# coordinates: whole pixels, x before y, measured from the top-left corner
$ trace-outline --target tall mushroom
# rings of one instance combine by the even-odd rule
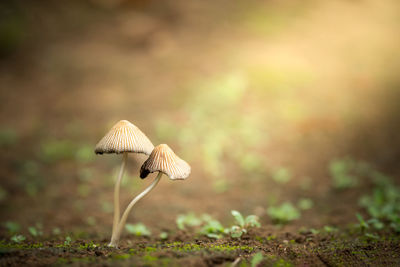
[[[153,182],[141,193],[133,199],[127,207],[122,216],[115,234],[112,239],[110,245],[117,247],[119,242],[120,237],[126,222],[128,216],[131,210],[136,203],[153,189],[158,183],[162,175],[163,174],[167,175],[171,180],[184,180],[190,175],[191,169],[190,165],[176,155],[169,146],[165,144],[162,144],[155,147],[149,157],[143,164],[140,171],[140,177],[145,178],[149,173],[158,172],[158,174]]]
[[[114,215],[113,222],[112,239],[115,234],[119,220],[120,214],[119,197],[120,185],[123,175],[128,155],[128,152],[141,153],[148,155],[150,155],[154,147],[152,143],[140,129],[128,121],[126,120],[121,120],[111,128],[111,129],[98,143],[95,148],[95,154],[114,153],[118,154],[123,153],[123,158],[121,166],[114,190]]]

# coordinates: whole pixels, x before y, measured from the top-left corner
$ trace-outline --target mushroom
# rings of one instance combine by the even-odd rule
[[[123,158],[121,166],[114,190],[114,215],[113,222],[112,237],[114,236],[119,222],[120,213],[119,198],[120,185],[123,175],[128,155],[128,152],[141,153],[148,155],[150,155],[154,147],[152,143],[140,129],[128,121],[126,120],[121,120],[111,128],[111,129],[98,143],[95,148],[95,154],[114,153],[118,154],[123,153]]]
[[[145,178],[149,173],[158,172],[158,174],[153,182],[141,193],[132,200],[127,207],[122,216],[115,234],[112,239],[110,245],[117,247],[119,242],[120,237],[122,232],[128,216],[131,210],[136,203],[153,189],[158,183],[162,175],[163,174],[167,175],[171,180],[184,180],[190,175],[191,169],[190,165],[183,160],[178,157],[169,146],[165,144],[162,144],[155,147],[149,157],[143,164],[140,171],[140,177]]]

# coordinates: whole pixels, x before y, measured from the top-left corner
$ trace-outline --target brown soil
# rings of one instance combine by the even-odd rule
[[[379,240],[369,239],[361,236],[348,234],[329,234],[315,235],[309,232],[298,234],[263,228],[252,230],[240,239],[227,238],[216,240],[180,233],[173,235],[167,240],[161,240],[146,238],[125,239],[121,244],[119,249],[113,249],[106,246],[107,239],[89,244],[87,240],[77,240],[67,245],[60,241],[28,242],[19,248],[15,245],[2,245],[0,262],[1,266],[10,265],[27,266],[60,265],[97,266],[227,266],[250,263],[255,254],[261,252],[264,258],[259,266],[384,266],[398,266],[400,262],[400,250],[398,239],[388,236]]]

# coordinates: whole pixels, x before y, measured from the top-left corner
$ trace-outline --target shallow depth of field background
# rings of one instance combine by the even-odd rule
[[[272,224],[266,210],[271,206],[289,202],[296,206],[300,199],[309,199],[315,204],[287,227],[320,227],[324,225],[344,226],[357,221],[354,213],[366,214],[357,201],[362,195],[370,193],[372,186],[366,175],[350,175],[334,180],[335,170],[355,165],[378,171],[397,183],[399,179],[400,137],[398,133],[400,122],[400,4],[396,0],[380,1],[173,1],[94,0],[88,1],[15,1],[0,3],[0,225],[8,221],[19,223],[23,233],[28,226],[39,224],[48,235],[57,227],[62,233],[79,232],[106,237],[111,233],[113,184],[123,156],[112,154],[95,156],[94,146],[114,123],[122,119],[129,120],[140,128],[155,144],[166,143],[193,167],[191,176],[186,181],[171,181],[164,177],[157,188],[138,204],[129,218],[130,223],[143,222],[153,233],[176,229],[175,220],[178,214],[193,212],[197,214],[207,213],[227,224],[232,221],[230,210],[237,209],[246,215],[258,214],[263,225]],[[149,184],[155,175],[141,181],[137,175],[146,156],[130,153],[127,172],[121,189],[122,206]]]

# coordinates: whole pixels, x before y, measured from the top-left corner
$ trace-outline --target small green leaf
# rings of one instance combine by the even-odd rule
[[[259,253],[256,253],[253,257],[251,261],[251,267],[256,267],[262,262],[264,258],[261,252],[257,252]]]
[[[236,211],[237,210],[232,210],[231,213],[241,227],[244,227],[245,225],[245,221],[243,217],[240,212]]]
[[[159,236],[161,240],[162,239],[164,240],[168,238],[168,233],[166,232],[161,232]]]
[[[245,227],[260,227],[261,225],[259,221],[259,217],[255,215],[250,215],[246,217],[245,222]]]
[[[65,245],[69,246],[71,244],[72,240],[73,239],[69,236],[68,235],[65,239],[64,244]]]
[[[33,236],[35,237],[38,236],[38,232],[36,228],[31,226],[31,227],[28,228],[29,233]]]
[[[11,240],[12,241],[16,243],[19,243],[25,240],[26,238],[22,235],[15,235],[10,238]]]
[[[240,238],[243,234],[244,232],[245,234],[246,230],[238,226],[232,226],[230,230],[230,234],[232,238]]]

